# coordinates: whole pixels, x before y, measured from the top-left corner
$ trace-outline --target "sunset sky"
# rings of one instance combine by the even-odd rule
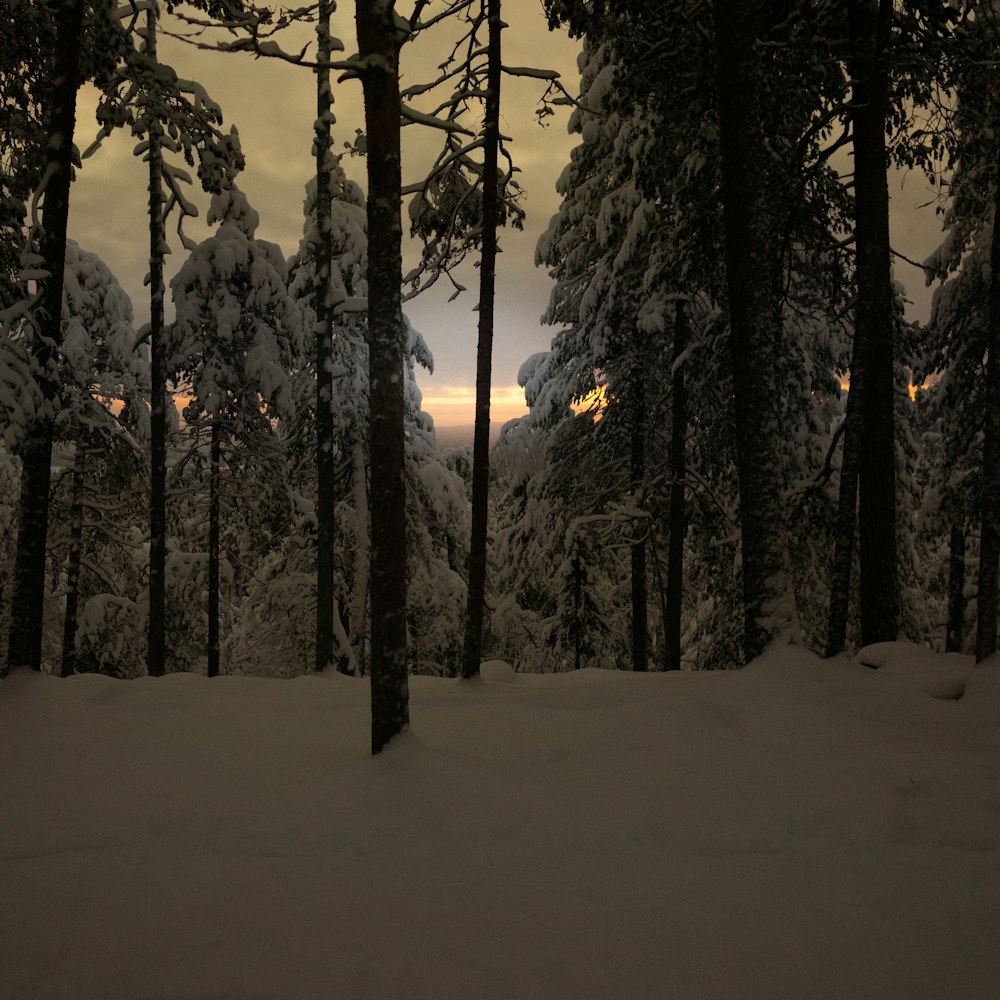
[[[248,166],[238,181],[262,219],[257,236],[278,243],[287,256],[296,251],[301,231],[304,186],[315,170],[311,152],[316,89],[311,71],[278,61],[199,51],[161,36],[160,56],[184,77],[199,80],[222,107],[228,124],[237,124]],[[497,326],[495,339],[493,417],[497,424],[524,412],[523,394],[515,383],[519,366],[530,354],[547,348],[554,331],[538,321],[548,302],[551,283],[545,272],[533,266],[535,243],[560,203],[554,186],[580,137],[567,135],[565,110],[539,126],[533,112],[543,86],[536,80],[507,78],[502,98],[503,125],[521,173],[527,219],[524,232],[503,232],[498,263]],[[142,280],[148,269],[148,237],[146,231],[146,165],[132,155],[135,139],[119,132],[85,163],[71,194],[70,237],[105,260],[133,299],[138,323],[148,320],[148,294]],[[475,367],[477,271],[469,267],[461,278],[469,290],[449,305],[445,283],[405,307],[413,325],[424,334],[435,357],[435,373],[418,373],[425,406],[440,427],[472,424]],[[577,92],[577,43],[562,33],[548,32],[540,0],[503,0],[505,64],[558,70],[568,90]],[[930,197],[922,177],[912,176],[892,186],[894,239],[901,252],[922,260],[938,242],[939,225],[930,211],[913,211]],[[340,149],[363,123],[360,83],[351,81],[335,86],[335,143]],[[404,184],[418,179],[439,141],[437,133],[411,125],[404,130]],[[444,53],[440,40],[432,36],[404,49],[402,67],[404,86],[427,78]],[[78,108],[77,145],[85,149],[95,132],[96,91],[87,87]],[[917,304],[910,314],[925,318],[930,299],[916,270],[900,263],[895,272]],[[352,3],[344,1],[334,18],[334,30],[350,53],[356,48]],[[203,218],[185,226],[189,236],[201,240],[210,232],[203,222],[208,198],[193,191]],[[173,253],[167,264],[167,281],[186,256],[175,233],[169,229]],[[359,157],[344,157],[347,174],[364,184],[364,161]],[[290,37],[285,47],[296,50],[309,36]]]

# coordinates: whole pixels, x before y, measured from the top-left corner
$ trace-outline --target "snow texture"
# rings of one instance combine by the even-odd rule
[[[135,1000],[342,998],[605,1000],[652,998],[767,1000],[988,1000],[1000,979],[996,931],[1000,917],[1000,662],[973,669],[971,661],[895,643],[863,651],[858,660],[821,661],[796,646],[776,647],[743,671],[644,675],[592,670],[560,675],[516,675],[501,663],[488,664],[480,682],[413,677],[412,729],[376,759],[368,756],[367,682],[336,676],[289,680],[181,675],[124,682],[87,674],[63,681],[21,672],[0,683],[0,719],[8,750],[0,778],[0,874],[6,914],[0,998]],[[965,678],[963,698],[928,694],[932,677]]]

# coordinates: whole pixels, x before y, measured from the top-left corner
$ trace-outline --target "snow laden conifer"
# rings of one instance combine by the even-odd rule
[[[655,652],[676,663],[703,666],[731,662],[745,638],[728,626],[740,620],[741,559],[729,322],[724,303],[720,205],[704,195],[718,186],[718,136],[708,118],[679,127],[689,109],[632,101],[635,71],[630,60],[623,70],[617,53],[633,43],[627,29],[588,37],[581,61],[581,101],[570,122],[583,138],[559,184],[564,202],[539,244],[538,257],[556,280],[547,319],[565,326],[554,338],[551,355],[526,378],[529,385],[541,378],[549,387],[531,390],[537,402],[551,392],[565,400],[599,399],[600,417],[571,438],[588,442],[576,455],[576,468],[600,467],[589,492],[574,478],[563,517],[596,516],[619,525],[618,544],[632,547],[632,664],[640,666],[643,565],[636,555],[651,555],[646,572]],[[816,238],[824,248],[830,243],[818,206],[827,203],[831,176],[821,165],[807,205],[791,216],[788,247],[778,248],[782,273],[778,331],[768,374],[786,387],[773,414],[777,426],[796,429],[774,453],[782,503],[795,507],[803,536],[828,538],[830,506],[827,478],[822,474],[840,390],[833,372],[843,367],[844,324],[831,315],[830,275],[838,273],[838,261],[826,252],[807,249]],[[806,628],[814,637],[820,610],[815,569],[805,562],[806,572],[787,575],[795,594],[809,595]],[[682,578],[686,593],[680,626],[674,609]],[[712,113],[711,90],[705,92],[705,115]],[[670,637],[656,621],[670,621]],[[567,455],[568,437],[556,451]],[[612,630],[622,637],[624,621]]]
[[[365,609],[367,598],[367,424],[367,217],[363,192],[345,175],[339,159],[327,147],[323,172],[307,184],[304,229],[297,254],[290,259],[290,289],[302,308],[304,330],[314,334],[305,338],[302,360],[295,377],[302,415],[295,430],[298,442],[310,441],[315,457],[315,475],[307,480],[315,493],[307,499],[315,518],[316,578],[314,587],[316,610],[315,667],[326,667],[335,640],[339,670],[354,674],[363,664]],[[338,510],[353,510],[352,524],[344,526],[358,543],[357,559],[337,559]]]
[[[220,496],[223,450],[253,455],[258,441],[271,435],[273,422],[292,416],[292,396],[288,372],[300,350],[300,315],[293,297],[288,293],[286,260],[277,245],[255,238],[259,218],[238,188],[232,187],[213,197],[209,220],[219,223],[217,232],[196,247],[170,284],[177,317],[168,332],[168,368],[192,396],[183,416],[196,438],[207,428],[209,437],[208,642],[208,675],[218,674],[220,664],[219,581]]]
[[[158,34],[163,5],[157,0],[148,0],[142,5],[121,8],[120,15],[130,31],[122,60],[104,87],[97,115],[102,126],[90,154],[117,128],[127,127],[139,141],[135,151],[149,164],[149,253],[150,323],[146,332],[151,354],[149,634],[146,647],[149,675],[160,676],[165,670],[166,463],[169,401],[163,339],[164,313],[163,261],[168,249],[166,223],[174,212],[182,244],[191,249],[182,229],[185,218],[198,215],[198,209],[184,191],[193,181],[186,169],[173,163],[169,155],[180,155],[188,168],[196,166],[202,188],[213,193],[222,190],[244,166],[237,131],[222,132],[223,112],[197,81],[183,79],[158,57]],[[190,7],[213,16],[242,8],[241,1],[187,0]],[[170,2],[165,5],[170,10],[182,4]]]
[[[25,88],[8,104],[9,83],[4,82],[4,132],[15,144],[5,142],[2,235],[8,241],[17,231],[18,200],[32,191],[29,227],[19,260],[22,266],[12,281],[8,272],[4,283],[18,298],[3,303],[0,329],[6,341],[14,330],[23,335],[23,364],[14,376],[30,409],[21,422],[24,433],[19,444],[21,471],[18,528],[8,650],[0,675],[17,666],[41,670],[51,458],[58,390],[58,350],[61,339],[61,304],[70,190],[76,153],[74,142],[76,93],[85,78],[105,72],[107,60],[117,59],[118,43],[96,45],[97,29],[107,24],[108,4],[74,0],[60,4],[53,34],[54,3],[27,5],[15,15],[23,19],[31,43],[19,52],[12,49],[9,20],[0,39],[5,57],[5,81],[20,70]],[[49,37],[52,44],[30,44]],[[11,263],[8,245],[6,268]]]
[[[104,669],[108,664],[99,651],[107,651],[105,625],[109,616],[115,618],[114,629],[123,639],[121,662],[112,669],[130,674],[128,651],[141,639],[142,611],[136,600],[142,549],[133,514],[141,482],[141,448],[149,427],[145,398],[148,382],[148,362],[136,349],[131,302],[103,261],[68,239],[65,251],[57,407],[53,428],[55,477],[51,492],[53,527],[48,536],[47,557],[53,568],[46,597],[44,653],[56,673],[68,674],[78,669]],[[26,368],[25,329],[16,327],[0,350],[5,375],[12,376]],[[15,448],[24,429],[24,399],[11,384],[7,402],[19,401],[19,406],[4,406],[6,437]],[[61,652],[55,634],[62,633]]]
[[[68,240],[64,284],[61,406],[56,423],[56,440],[67,462],[54,495],[59,524],[67,527],[64,579],[60,582],[65,604],[59,672],[65,676],[79,669],[105,669],[111,665],[106,657],[109,619],[130,645],[114,644],[125,655],[110,669],[130,675],[131,652],[141,644],[142,612],[136,569],[142,558],[136,500],[142,477],[142,451],[148,435],[148,359],[137,350],[131,302],[103,261]]]

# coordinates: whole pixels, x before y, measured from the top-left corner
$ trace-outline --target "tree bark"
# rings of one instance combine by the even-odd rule
[[[795,600],[789,571],[783,513],[780,435],[774,401],[781,395],[773,373],[773,359],[780,344],[781,325],[776,293],[780,263],[774,248],[773,222],[776,211],[768,167],[773,155],[763,131],[761,81],[764,72],[756,44],[771,6],[762,0],[715,0],[725,245],[740,503],[744,608],[744,655],[747,662],[758,656],[772,639],[796,626]]]
[[[997,647],[998,604],[997,581],[1000,558],[1000,147],[998,147],[997,173],[991,255],[990,297],[986,368],[986,388],[981,505],[981,535],[978,580],[976,641],[975,655],[977,663],[996,652]]]
[[[490,401],[491,392],[498,215],[498,173],[502,25],[500,0],[488,0],[488,67],[483,136],[484,148],[482,208],[482,237],[480,269],[476,395],[472,480],[472,517],[466,623],[462,673],[466,679],[480,674],[487,563]]]
[[[671,471],[669,539],[667,577],[667,607],[664,628],[665,634],[666,670],[681,670],[681,615],[683,591],[683,555],[687,524],[685,487],[686,459],[687,402],[683,367],[680,362],[688,340],[688,327],[685,303],[680,299],[676,304],[672,385],[671,440],[670,460]]]
[[[864,386],[864,353],[861,330],[856,328],[850,368],[850,382],[846,407],[832,569],[825,655],[831,657],[843,652],[846,646],[846,635],[856,537],[859,477],[860,473],[863,426]]]
[[[885,132],[888,104],[888,69],[886,64],[892,0],[851,0],[850,19],[852,50],[852,106],[854,141],[857,275],[855,326],[864,349],[864,397],[859,488],[859,529],[861,638],[864,645],[897,638],[900,604],[897,571],[896,536],[896,473],[894,423],[893,315],[888,212],[887,162]]]
[[[319,238],[314,288],[316,362],[317,572],[317,585],[315,669],[320,672],[334,661],[335,558],[334,553],[335,480],[334,431],[332,408],[333,316],[330,287],[333,260],[332,231],[331,116],[332,96],[328,63],[331,56],[330,17],[334,4],[329,0],[319,3],[317,30],[317,111],[314,142],[317,177],[316,213]]]
[[[52,61],[51,107],[47,119],[47,166],[40,249],[49,276],[43,280],[36,314],[33,350],[44,406],[29,428],[21,450],[22,468],[7,669],[22,667],[40,670],[42,661],[42,632],[45,596],[45,574],[51,459],[54,431],[54,413],[59,387],[57,368],[59,346],[62,340],[62,301],[76,103],[81,77],[81,38],[84,7],[83,0],[66,0],[60,12]]]
[[[950,533],[949,557],[948,610],[948,619],[946,635],[946,652],[961,652],[963,642],[965,603],[964,591],[965,583],[965,565],[966,547],[964,527],[959,524],[953,524]]]
[[[349,644],[356,657],[356,671],[364,676],[366,672],[367,653],[365,628],[369,596],[370,545],[368,506],[367,470],[363,442],[359,434],[352,447],[353,476],[352,490],[354,499],[355,547],[355,557],[356,561],[350,610],[350,631]]]
[[[67,677],[72,675],[76,668],[76,637],[78,621],[79,588],[82,554],[82,545],[84,514],[83,496],[85,483],[85,468],[89,445],[89,435],[85,432],[77,443],[72,478],[70,524],[70,540],[66,566],[66,599],[64,619],[60,676]]]
[[[648,607],[646,553],[646,538],[631,544],[631,636],[633,671],[644,672],[648,670]],[[630,486],[634,505],[638,506],[643,489],[645,474],[645,397],[644,374],[639,370],[633,380],[633,407],[630,448]]]
[[[582,563],[578,544],[576,543],[572,559],[573,589],[573,628],[574,650],[574,670],[580,670],[582,665],[582,654],[583,618],[582,612],[583,604],[583,578]]]
[[[221,421],[217,416],[212,418],[210,452],[209,498],[208,567],[208,619],[207,674],[210,678],[219,676],[220,658],[220,475],[221,453]]]
[[[401,309],[402,265],[400,111],[398,48],[400,42],[393,3],[382,0],[356,0],[356,17],[367,130],[368,218],[368,321],[371,484],[371,630],[372,753],[377,755],[409,722],[406,634],[406,522],[404,460],[404,332]]]
[[[163,166],[161,143],[162,128],[154,113],[151,117],[148,154],[149,168],[148,202],[150,233],[150,392],[151,396],[150,433],[151,460],[150,489],[149,605],[147,647],[147,674],[156,678],[164,674],[166,656],[165,631],[166,503],[166,408],[169,404],[166,382],[166,367],[163,325],[164,305],[163,259],[167,249],[164,227]],[[145,41],[146,53],[155,64],[157,57],[157,14],[156,3],[147,8]]]

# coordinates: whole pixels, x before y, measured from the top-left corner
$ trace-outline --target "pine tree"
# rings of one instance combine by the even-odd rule
[[[372,753],[377,754],[407,726],[409,717],[406,645],[406,508],[403,445],[404,388],[402,298],[399,49],[404,37],[393,3],[356,0],[360,70],[364,92],[368,181],[368,297],[371,493],[371,621]]]
[[[45,127],[46,171],[44,181],[44,202],[37,248],[40,287],[29,322],[32,328],[30,354],[43,405],[28,425],[20,448],[21,478],[18,531],[8,655],[4,672],[15,667],[41,668],[50,469],[54,429],[53,407],[58,393],[56,352],[61,341],[62,291],[73,152],[76,94],[82,81],[81,60],[84,0],[68,0],[60,14],[50,66],[52,85],[46,96]]]
[[[251,452],[256,438],[269,436],[272,422],[290,416],[292,403],[288,374],[293,358],[300,353],[300,316],[295,300],[287,293],[287,266],[279,247],[256,238],[259,217],[236,187],[214,197],[208,220],[220,223],[217,233],[195,248],[171,284],[177,319],[168,332],[168,370],[188,386],[193,398],[185,410],[185,421],[196,430],[207,422],[210,432],[209,475],[210,482],[208,560],[208,675],[216,676],[220,666],[219,599],[220,485],[222,446],[236,439]]]

